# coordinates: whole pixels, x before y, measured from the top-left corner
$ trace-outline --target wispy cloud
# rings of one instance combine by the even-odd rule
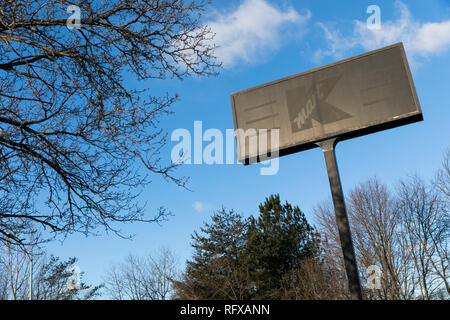
[[[282,9],[276,7],[270,4],[265,0],[245,0],[237,9],[230,13],[217,14],[214,20],[207,23],[216,35],[214,40],[219,47],[216,51],[217,58],[223,63],[224,67],[231,67],[240,62],[245,62],[245,63],[257,61],[264,57],[266,53],[279,49],[286,35],[286,29],[294,27],[297,34],[301,32],[300,27],[304,25],[312,15],[308,10],[303,16],[293,8],[289,7]]]
[[[192,207],[195,208],[193,209],[199,213],[203,212],[211,207],[210,206],[210,205],[204,203],[199,201],[195,201]]]
[[[361,47],[367,50],[371,50],[375,49],[399,42],[403,42],[410,58],[415,59],[421,57],[427,57],[444,53],[450,49],[450,20],[438,22],[420,22],[413,18],[406,4],[398,0],[395,3],[395,7],[399,15],[398,19],[393,21],[382,21],[380,29],[371,29],[367,28],[366,21],[355,20],[353,30],[351,34],[344,34],[340,31],[336,29],[331,29],[321,22],[317,24],[323,31],[327,42],[328,48],[324,49],[320,49],[315,52],[314,58],[317,62],[326,56],[331,56],[339,59],[348,53],[348,51],[357,47]]]

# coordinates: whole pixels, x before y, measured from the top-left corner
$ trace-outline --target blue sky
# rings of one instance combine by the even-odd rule
[[[449,147],[450,129],[450,0],[381,1],[290,0],[281,1],[261,0],[242,0],[238,1],[215,1],[206,13],[203,20],[217,33],[216,40],[221,47],[217,52],[218,58],[225,63],[218,76],[206,78],[193,77],[183,80],[149,81],[138,85],[152,88],[155,93],[178,93],[181,99],[174,107],[174,114],[164,119],[161,124],[169,134],[177,128],[184,128],[192,132],[195,120],[203,121],[203,129],[216,128],[222,131],[233,128],[230,98],[231,93],[402,41],[404,42],[425,121],[342,142],[337,147],[336,151],[343,187],[346,192],[356,184],[376,175],[381,181],[391,185],[408,174],[418,173],[425,178],[431,178],[440,165],[444,151]],[[271,194],[279,193],[282,199],[299,206],[313,223],[312,210],[317,204],[330,198],[330,191],[322,152],[318,148],[280,158],[278,175],[264,176],[259,174],[260,165],[186,165],[178,169],[177,175],[190,177],[189,190],[182,189],[155,176],[139,200],[148,203],[149,216],[163,205],[175,215],[163,224],[132,224],[121,227],[125,233],[135,234],[134,240],[124,240],[112,234],[103,234],[97,237],[71,236],[62,243],[54,242],[47,246],[48,251],[63,258],[75,256],[79,259],[78,265],[90,283],[100,283],[109,263],[121,261],[129,252],[141,255],[153,252],[163,246],[171,248],[179,258],[181,270],[184,266],[184,261],[191,256],[190,235],[220,207],[233,208],[244,215],[257,214],[258,204]],[[381,30],[367,30],[366,21],[369,16],[366,12],[368,5],[378,5],[381,10]],[[171,149],[178,143],[170,141],[162,157],[169,162]]]

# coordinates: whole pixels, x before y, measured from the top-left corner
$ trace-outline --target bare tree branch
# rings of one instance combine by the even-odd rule
[[[76,232],[93,233],[97,225],[122,235],[115,222],[148,221],[162,221],[168,212],[161,210],[152,218],[145,217],[144,206],[137,203],[137,197],[155,174],[183,187],[188,179],[174,176],[176,165],[161,159],[161,151],[166,143],[166,135],[159,125],[161,117],[171,113],[170,107],[178,99],[177,95],[161,94],[148,89],[138,90],[132,80],[164,79],[173,77],[181,79],[189,75],[210,75],[216,73],[217,64],[213,56],[212,32],[199,21],[202,11],[207,3],[203,1],[112,0],[106,1],[83,0],[74,4],[70,1],[6,0],[0,6],[0,235],[2,241],[19,242],[25,238],[14,234],[27,229],[24,221],[28,219],[50,228],[55,234]],[[81,10],[81,29],[67,29],[67,6],[77,4]]]

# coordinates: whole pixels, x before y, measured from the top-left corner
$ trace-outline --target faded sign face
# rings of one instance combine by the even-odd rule
[[[398,44],[326,66],[236,93],[231,95],[235,129],[242,129],[237,132],[238,160],[242,162],[265,155],[267,151],[260,148],[248,147],[249,142],[260,130],[265,129],[269,132],[273,129],[279,129],[279,153],[282,155],[315,147],[316,142],[335,137],[344,139],[422,120],[422,115],[402,44]]]
[[[337,74],[339,75],[330,78],[317,81],[312,83],[311,87],[308,89],[304,86],[292,89],[286,90],[286,100],[291,124],[292,132],[297,132],[299,131],[313,128],[313,123],[327,124],[352,117],[350,115],[327,102],[328,97],[342,76],[342,74]]]

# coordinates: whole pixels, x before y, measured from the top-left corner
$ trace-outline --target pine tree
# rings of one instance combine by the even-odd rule
[[[99,291],[104,285],[95,286],[89,285],[82,281],[84,272],[77,274],[76,269],[71,269],[72,266],[76,266],[77,258],[73,257],[63,261],[58,257],[51,255],[48,261],[43,264],[39,270],[36,281],[34,292],[34,299],[39,300],[90,300],[96,298],[100,293]]]
[[[294,207],[287,202],[282,206],[279,195],[271,195],[259,206],[260,214],[258,218],[251,217],[249,221],[246,250],[253,266],[252,277],[256,282],[255,298],[262,299],[279,299],[292,298],[291,292],[296,284],[295,276],[302,267],[303,261],[314,257],[318,252],[318,236],[316,230],[308,222],[304,214],[298,206]]]
[[[248,260],[245,254],[247,223],[240,214],[222,209],[214,214],[212,218],[212,223],[207,223],[200,229],[201,233],[195,232],[192,237],[193,241],[192,245],[195,251],[192,260],[188,261],[186,270],[183,280],[175,283],[175,287],[178,298],[185,299],[250,299],[250,291],[253,285],[250,279]]]
[[[245,219],[237,213],[223,209],[215,213],[210,224],[206,223],[199,233],[195,232],[192,237],[193,241],[194,254],[191,260],[187,262],[187,267],[182,280],[175,283],[177,297],[181,299],[286,299],[302,297],[300,282],[301,270],[305,261],[311,262],[318,252],[318,236],[314,228],[308,223],[304,214],[298,207],[294,207],[288,203],[282,205],[278,194],[270,197],[259,207],[260,212],[258,217]]]

